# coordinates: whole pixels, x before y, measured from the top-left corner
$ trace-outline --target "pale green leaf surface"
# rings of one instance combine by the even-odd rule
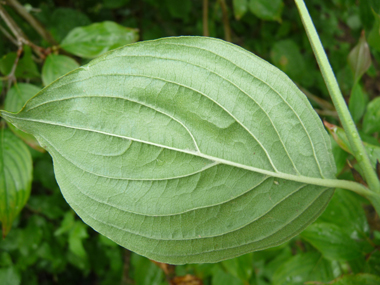
[[[64,55],[60,55],[50,54],[46,59],[42,69],[42,80],[45,86],[48,85],[55,80],[67,73],[79,67],[79,64],[73,59],[69,57]]]
[[[65,198],[83,220],[95,229],[116,242],[149,258],[170,263],[214,262],[280,244],[300,232],[324,210],[333,192],[330,185],[335,173],[330,141],[318,117],[301,91],[281,71],[239,47],[219,40],[199,37],[180,37],[133,44],[109,53],[70,73],[48,86],[26,104],[19,114],[2,113],[4,117],[22,129],[35,135],[53,157],[56,177]]]
[[[32,176],[32,161],[30,153],[25,144],[10,131],[7,129],[1,129],[0,132],[0,220],[2,224],[3,237],[5,237],[11,228],[14,219],[22,209],[30,195]]]
[[[87,26],[74,28],[63,40],[60,46],[65,50],[80,57],[91,58],[98,56],[112,49],[137,41],[138,37],[138,33],[136,29],[128,28],[120,25],[114,22],[106,21],[105,22],[97,23]]]

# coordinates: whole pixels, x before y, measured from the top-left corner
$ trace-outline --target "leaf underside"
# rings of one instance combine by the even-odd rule
[[[2,225],[2,234],[4,238],[9,232],[12,226],[14,220],[24,206],[29,197],[31,188],[32,176],[32,159],[28,149],[24,143],[7,129],[1,129],[0,132],[0,221]]]
[[[178,37],[133,44],[110,52],[77,69],[49,85],[28,102],[19,114],[2,113],[6,119],[25,131],[32,133],[53,157],[56,178],[65,198],[82,219],[95,229],[126,248],[155,260],[174,264],[214,262],[277,245],[293,237],[313,221],[324,210],[334,191],[318,181],[334,178],[335,168],[329,139],[318,117],[305,97],[285,74],[261,59],[239,47],[220,40],[201,37]],[[315,178],[313,184],[305,183],[310,177]]]

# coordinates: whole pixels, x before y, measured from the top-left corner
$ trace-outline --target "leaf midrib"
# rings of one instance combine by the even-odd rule
[[[3,112],[4,117],[12,118],[16,120],[27,121],[56,126],[58,126],[85,131],[99,133],[105,135],[121,138],[137,142],[152,145],[158,147],[165,148],[171,150],[201,157],[215,162],[232,166],[274,177],[297,182],[310,184],[332,188],[357,189],[359,184],[353,182],[342,180],[311,177],[299,175],[294,175],[281,172],[275,172],[254,167],[230,161],[208,155],[198,152],[182,149],[175,148],[142,140],[134,138],[109,133],[102,131],[70,126],[62,124],[55,123],[27,118],[18,118],[7,112]],[[363,191],[367,191],[366,187],[361,187]]]

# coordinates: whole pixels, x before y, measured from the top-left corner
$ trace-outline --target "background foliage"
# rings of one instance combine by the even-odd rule
[[[2,216],[3,234],[10,229],[9,233],[0,243],[0,284],[167,284],[168,280],[173,284],[305,284],[380,284],[380,222],[370,205],[360,196],[338,189],[326,210],[318,220],[297,237],[279,247],[249,254],[216,264],[189,265],[173,267],[162,264],[157,265],[145,258],[129,252],[92,230],[79,219],[63,199],[55,180],[50,156],[42,152],[32,137],[18,131],[1,121],[2,127],[10,129],[27,143],[33,162],[33,178],[31,195],[25,206],[12,225],[6,225]],[[360,172],[351,169],[347,161],[355,168],[355,161],[351,155],[346,139],[339,128],[339,121],[330,100],[293,1],[289,0],[180,1],[126,0],[44,1],[19,1],[32,16],[39,20],[52,37],[42,37],[33,26],[17,13],[12,5],[0,4],[22,30],[28,40],[20,46],[4,21],[0,19],[0,74],[1,108],[17,112],[30,97],[57,78],[102,53],[134,41],[181,35],[206,35],[226,39],[244,47],[280,68],[301,87],[323,120],[329,122],[334,155],[338,169],[337,177],[347,179],[360,179]],[[380,3],[375,0],[307,0],[307,4],[353,117],[374,163],[380,156],[380,96],[379,70],[380,56]],[[5,165],[6,136],[17,140],[15,134],[2,130],[0,170],[4,173],[9,164]],[[207,19],[204,14],[204,2],[207,2]],[[17,169],[27,178],[27,170]],[[26,149],[20,139],[16,144]],[[0,195],[0,212],[3,204]],[[4,1],[10,4],[16,1]]]

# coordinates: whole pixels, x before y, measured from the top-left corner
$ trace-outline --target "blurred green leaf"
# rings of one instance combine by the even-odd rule
[[[40,76],[36,63],[33,61],[31,48],[26,45],[23,48],[23,53],[20,58],[17,64],[15,75],[18,78],[36,78]],[[0,70],[2,74],[6,75],[10,74],[14,64],[17,57],[17,52],[10,52],[3,57],[0,61]]]
[[[248,9],[248,0],[233,0],[233,7],[234,15],[237,20],[239,20],[244,16]]]
[[[326,259],[334,260],[338,260],[345,261],[363,257],[365,253],[357,242],[353,239],[343,230],[339,226],[330,223],[316,222],[308,227],[302,232],[300,236],[305,240],[312,244],[312,245],[319,250]]]
[[[341,227],[350,237],[357,239],[362,239],[366,237],[369,233],[369,226],[366,217],[365,213],[362,207],[363,201],[358,195],[342,189],[336,189],[334,195],[326,209],[322,215],[318,218],[317,222],[322,222],[331,223]]]
[[[372,62],[371,60],[371,56],[368,44],[366,40],[364,32],[363,32],[359,40],[359,43],[353,48],[349,54],[348,58],[348,62],[353,72],[354,76],[354,80],[356,83],[369,68],[370,67]]]
[[[334,278],[330,263],[322,257],[320,253],[314,252],[309,252],[307,253],[300,253],[288,259],[283,265],[278,268],[273,277],[272,284],[281,285],[299,285],[312,281],[326,282],[330,281]]]
[[[367,101],[364,93],[363,92],[361,85],[357,82],[352,89],[350,98],[349,103],[349,109],[351,114],[354,121],[357,122],[361,119],[365,111]]]
[[[120,8],[129,3],[131,1],[129,0],[103,0],[103,5],[105,8],[114,9]]]
[[[271,59],[273,63],[283,71],[291,78],[296,81],[300,82],[305,73],[305,63],[300,52],[300,50],[296,43],[292,40],[288,39],[287,40],[277,41],[273,46],[271,52]]]
[[[76,9],[66,8],[57,8],[49,15],[50,21],[46,25],[46,26],[57,41],[60,42],[64,39],[71,30],[77,27],[90,25],[91,21],[87,15],[81,12]]]
[[[368,134],[372,134],[375,132],[380,132],[380,97],[377,97],[370,102],[367,107],[366,113],[364,114],[363,123],[363,131]]]
[[[264,0],[249,0],[249,8],[251,12],[259,18],[264,20],[281,21],[281,16],[283,9],[284,5],[282,0],[270,0],[272,1]]]
[[[380,284],[380,277],[375,275],[364,273],[363,274],[351,275],[346,275],[333,281],[328,283],[324,283],[324,284],[343,285],[376,285]]]
[[[34,85],[27,83],[17,83],[8,91],[4,104],[4,109],[11,112],[16,112],[20,111],[26,102],[28,100],[41,90],[42,89]]]
[[[79,64],[73,59],[67,56],[63,55],[58,55],[50,54],[46,59],[42,69],[42,80],[45,86],[48,85],[60,77],[73,70],[79,67]]]
[[[368,43],[370,46],[378,51],[380,51],[380,15],[375,12],[372,10],[375,20],[374,24],[368,36]]]
[[[1,129],[0,132],[0,220],[2,224],[2,233],[4,238],[11,229],[13,221],[22,209],[29,198],[31,188],[32,176],[32,161],[30,153],[25,144],[10,131],[7,129]]]
[[[165,5],[169,12],[173,18],[183,19],[187,19],[192,7],[192,1],[190,0],[180,0],[182,1],[174,0],[165,0]]]
[[[12,267],[0,268],[0,284],[5,285],[17,285],[21,284],[21,277],[15,268],[16,267],[10,266]]]
[[[253,271],[253,263],[252,259],[253,255],[251,252],[250,254],[246,254],[236,258],[227,260],[222,262],[222,264],[227,272],[233,275],[243,281],[248,282],[252,275]]]
[[[127,28],[110,21],[106,21],[101,23],[97,23],[84,27],[78,27],[73,29],[64,39],[61,44],[62,48],[71,53],[80,57],[91,58],[98,56],[108,51],[127,44],[135,42],[138,38],[137,29]]]
[[[131,256],[131,263],[133,267],[133,273],[134,273],[133,277],[135,284],[144,285],[160,285],[163,278],[163,272],[161,269],[148,259],[139,255],[132,253]]]
[[[233,275],[229,274],[224,271],[223,271],[221,267],[215,267],[213,272],[212,281],[211,285],[244,285],[244,282],[238,278]]]
[[[68,232],[73,228],[75,221],[75,215],[73,211],[69,211],[65,214],[60,226],[54,233],[55,236],[58,236]]]
[[[76,220],[72,228],[70,229],[68,243],[69,241],[69,248],[71,252],[80,257],[83,259],[87,259],[87,254],[85,249],[84,248],[83,244],[83,240],[88,238],[87,229],[87,227],[82,221]]]
[[[24,83],[18,83],[13,86],[8,92],[4,102],[4,109],[11,112],[16,112],[20,111],[26,102],[28,100],[42,89],[32,84]],[[45,149],[41,148],[35,137],[30,134],[26,133],[15,127],[12,124],[8,123],[8,125],[12,132],[20,138],[27,144],[34,149],[44,153]]]
[[[52,190],[57,189],[59,192],[58,188],[59,189],[56,181],[54,176],[54,172],[52,162],[52,158],[48,155],[46,153],[42,155],[42,156],[35,160],[34,169],[34,181],[39,182],[46,188]]]

